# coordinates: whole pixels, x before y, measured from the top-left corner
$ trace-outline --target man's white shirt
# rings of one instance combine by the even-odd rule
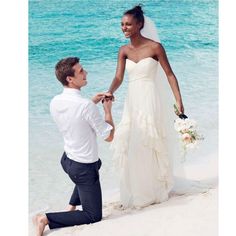
[[[113,128],[111,125],[105,122],[100,113],[97,106],[90,100],[82,97],[78,89],[68,88],[64,88],[63,92],[53,98],[50,104],[50,110],[51,114],[59,129],[63,136],[64,142],[64,150],[69,158],[78,162],[85,163],[91,163],[95,162],[99,159],[98,154],[98,150],[96,137],[99,136],[105,139],[110,136],[110,132]]]

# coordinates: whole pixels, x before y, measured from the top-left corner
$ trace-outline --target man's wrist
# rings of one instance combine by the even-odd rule
[[[113,120],[112,115],[111,113],[106,113],[105,116],[105,121],[110,124],[113,124]]]
[[[103,110],[105,111],[105,115],[112,115],[111,110]]]

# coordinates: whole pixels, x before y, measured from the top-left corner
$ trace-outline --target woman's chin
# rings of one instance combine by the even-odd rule
[[[123,35],[127,38],[130,38],[130,34],[125,34]]]

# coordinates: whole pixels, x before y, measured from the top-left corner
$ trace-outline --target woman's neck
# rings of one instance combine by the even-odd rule
[[[135,48],[139,47],[143,42],[143,37],[140,33],[135,35],[134,35],[131,37],[130,38],[131,45]]]

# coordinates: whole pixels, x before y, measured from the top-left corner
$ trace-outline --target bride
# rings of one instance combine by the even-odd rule
[[[155,26],[151,20],[143,14],[142,7],[138,5],[124,13],[121,24],[121,28],[126,38],[130,38],[130,43],[121,47],[119,51],[116,74],[109,89],[111,96],[122,83],[125,69],[128,73],[129,77],[128,92],[125,101],[123,115],[120,123],[117,128],[113,145],[115,157],[119,158],[121,166],[121,177],[120,186],[121,202],[124,208],[131,207],[137,208],[147,206],[154,203],[159,203],[168,199],[169,193],[173,186],[173,173],[171,155],[172,154],[171,139],[169,130],[173,128],[173,120],[171,116],[173,106],[172,94],[168,95],[168,91],[170,87],[174,96],[176,104],[180,113],[184,113],[184,108],[177,80],[169,64],[165,51],[158,38]],[[167,82],[168,87],[164,87]]]

